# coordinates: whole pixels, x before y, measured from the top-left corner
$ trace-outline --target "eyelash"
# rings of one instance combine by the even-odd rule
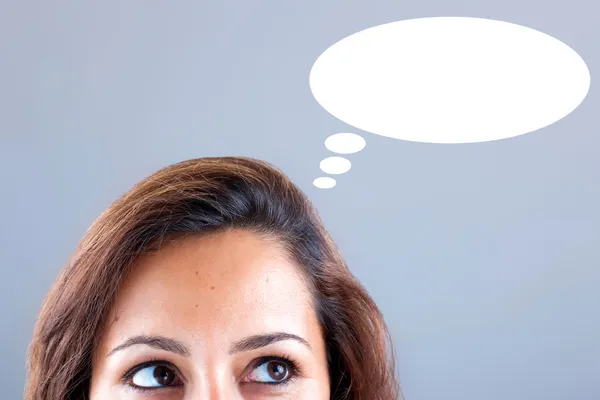
[[[170,388],[168,387],[141,387],[136,385],[131,382],[133,378],[136,373],[146,368],[154,366],[164,366],[169,368],[173,370],[176,374],[180,380],[181,375],[178,369],[172,363],[162,359],[152,358],[147,361],[137,365],[126,372],[121,379],[122,383],[126,385],[131,389],[142,392],[149,392],[161,389]]]
[[[148,359],[150,360],[137,365],[126,372],[121,379],[122,383],[134,390],[142,392],[148,392],[158,390],[170,389],[172,387],[141,387],[133,384],[131,381],[134,375],[138,372],[146,368],[154,366],[164,366],[172,369],[179,379],[181,380],[181,375],[178,369],[170,362],[160,359]],[[298,363],[289,356],[284,354],[277,356],[274,355],[261,357],[255,360],[251,363],[254,369],[261,365],[271,361],[275,361],[282,362],[288,365],[290,377],[282,382],[247,382],[250,383],[255,383],[272,386],[284,387],[291,383],[297,378],[303,375]]]
[[[256,360],[252,362],[253,370],[259,366],[271,361],[276,361],[284,363],[288,365],[290,377],[284,381],[280,382],[250,382],[266,385],[283,387],[290,384],[297,378],[302,376],[302,372],[297,362],[294,361],[293,358],[287,355],[282,354],[279,356],[267,356],[261,357]]]

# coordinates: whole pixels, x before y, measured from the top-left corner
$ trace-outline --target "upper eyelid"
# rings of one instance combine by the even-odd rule
[[[302,368],[299,363],[290,357],[286,357],[278,356],[272,355],[274,356],[266,356],[257,358],[251,362],[248,366],[244,371],[244,375],[242,379],[246,378],[250,372],[262,365],[270,361],[281,361],[286,363],[289,367],[293,376],[291,378],[303,377],[303,372]]]
[[[186,380],[180,369],[173,363],[165,360],[152,360],[145,362],[141,363],[129,369],[122,377],[122,381],[126,383],[132,379],[134,375],[142,370],[150,367],[161,366],[165,366],[172,369],[181,380],[185,382]]]
[[[265,357],[260,357],[254,360],[250,365],[251,365],[255,368],[268,362],[273,361],[278,361],[287,363],[292,368],[295,370],[298,369],[298,363],[290,358],[289,357],[273,356],[263,356]]]

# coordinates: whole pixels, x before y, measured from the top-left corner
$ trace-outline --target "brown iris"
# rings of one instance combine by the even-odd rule
[[[158,384],[165,386],[171,385],[175,381],[176,377],[175,373],[169,368],[165,366],[156,366],[154,369],[153,376]]]
[[[267,363],[267,368],[269,377],[275,381],[280,381],[286,378],[288,374],[288,368],[286,364],[282,362],[278,361],[271,361]]]

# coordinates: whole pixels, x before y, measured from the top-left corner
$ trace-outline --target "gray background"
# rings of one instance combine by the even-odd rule
[[[0,1],[0,248],[1,253],[0,398],[21,399],[24,381],[25,352],[42,298],[90,223],[116,198],[143,177],[168,164],[199,156],[243,155],[267,160],[282,168],[315,203],[348,262],[382,308],[396,341],[401,377],[408,400],[600,399],[600,277],[599,100],[593,84],[600,63],[598,10],[593,1],[504,0],[420,1],[408,2],[375,0],[231,1]],[[353,167],[331,191],[312,187],[320,159],[331,155],[322,144],[327,135],[347,131],[363,134],[328,115],[312,97],[307,80],[312,63],[329,45],[356,31],[391,21],[426,16],[489,17],[529,26],[563,40],[585,59],[592,75],[592,87],[585,102],[566,118],[545,129],[509,140],[470,145],[435,145],[404,142],[364,133],[367,149],[350,157]]]

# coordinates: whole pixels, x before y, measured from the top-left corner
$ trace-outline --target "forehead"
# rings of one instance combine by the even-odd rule
[[[170,285],[192,284],[196,292],[209,287],[212,291],[218,283],[230,289],[247,285],[268,289],[272,280],[278,280],[280,284],[291,284],[299,289],[304,289],[304,280],[299,268],[288,256],[279,242],[261,237],[249,231],[237,230],[228,230],[209,235],[192,237],[168,242],[157,251],[147,254],[134,267],[123,283],[123,292],[132,287],[140,288],[152,286],[153,290],[160,290]]]
[[[263,238],[251,232],[240,230],[231,230],[204,236],[190,237],[165,244],[161,249],[145,256],[135,265],[121,286],[110,320],[118,322],[113,327],[124,333],[135,329],[150,333],[169,334],[168,329],[181,329],[208,335],[212,332],[219,332],[220,337],[232,339],[243,325],[244,332],[272,330],[283,330],[286,326],[308,329],[315,324],[315,317],[311,304],[311,297],[299,267],[290,260],[286,253],[277,242]]]

